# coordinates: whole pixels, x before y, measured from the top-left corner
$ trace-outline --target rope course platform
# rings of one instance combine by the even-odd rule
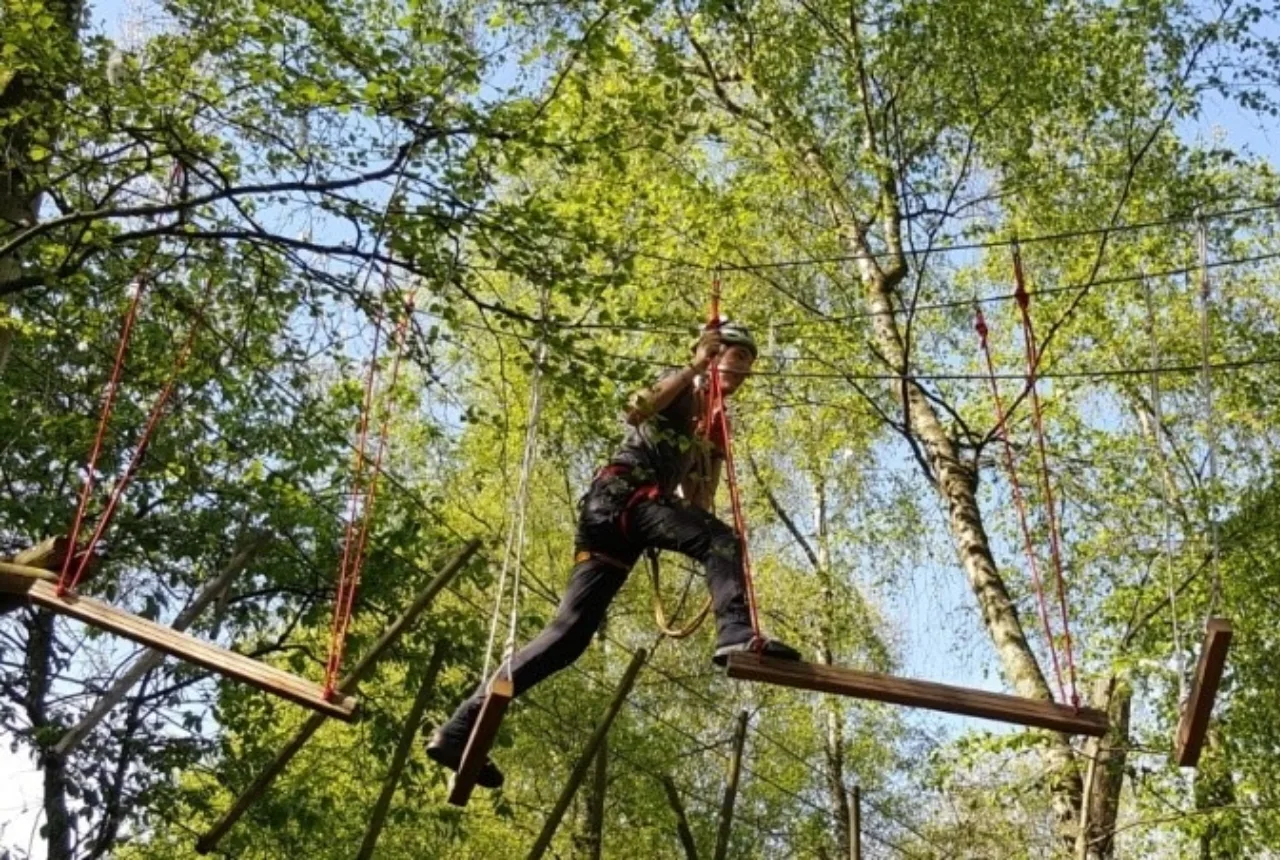
[[[883,674],[845,668],[782,660],[746,653],[729,655],[726,674],[731,678],[834,694],[999,721],[1071,734],[1100,737],[1107,733],[1109,724],[1106,713],[1096,709],[1072,706],[926,681],[899,678]]]
[[[96,599],[69,593],[60,596],[57,587],[58,577],[49,570],[15,562],[0,562],[0,594],[26,599],[32,605],[75,619],[304,706],[334,718],[349,722],[356,718],[356,699],[341,693],[327,698],[321,686],[254,659],[119,609]],[[46,545],[42,544],[17,558],[39,560],[34,552]],[[56,552],[45,552],[52,559]]]

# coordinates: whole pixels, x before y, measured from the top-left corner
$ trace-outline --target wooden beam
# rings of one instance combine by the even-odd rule
[[[675,784],[671,777],[667,775],[663,775],[660,780],[667,798],[668,803],[676,817],[677,825],[677,835],[684,850],[686,860],[698,860],[698,854],[695,840],[690,829],[684,807]]]
[[[1210,618],[1206,625],[1206,631],[1188,701],[1184,703],[1176,739],[1176,759],[1179,766],[1194,767],[1198,764],[1224,668],[1228,650],[1233,634],[1231,622],[1224,618]]]
[[[1102,736],[1107,732],[1108,722],[1105,712],[1089,708],[1076,709],[1055,703],[931,682],[898,678],[878,673],[778,659],[744,653],[730,655],[728,662],[728,677],[934,710],[1081,735]]]
[[[40,581],[51,583],[56,583],[58,578],[55,574],[43,569],[19,564],[12,562],[0,562],[0,593],[24,597],[28,595],[31,588],[35,582]]]
[[[466,807],[480,772],[486,762],[506,711],[514,696],[514,685],[510,678],[495,677],[490,683],[479,715],[472,729],[458,769],[451,783],[448,802],[454,806]]]
[[[57,754],[66,756],[94,729],[146,674],[158,666],[164,659],[164,653],[156,649],[150,649],[138,657],[134,662],[98,700],[91,711],[63,735],[54,749]],[[172,623],[172,630],[184,631],[201,615],[207,606],[229,590],[232,579],[241,572],[266,541],[266,534],[258,534],[241,541],[231,558],[214,579],[209,581]]]
[[[384,825],[405,764],[414,744],[427,706],[434,690],[436,680],[443,665],[446,647],[438,641],[433,648],[432,654],[421,685],[403,727],[380,794],[372,812],[356,860],[372,860],[376,846]]]
[[[631,690],[638,674],[648,656],[648,650],[639,647],[634,653],[605,714],[597,725],[549,816],[528,855],[528,860],[540,860],[549,847],[557,829],[575,794],[585,777],[599,748]]]
[[[331,700],[325,697],[322,687],[285,671],[117,608],[96,599],[72,594],[58,595],[56,585],[43,580],[35,580],[29,587],[28,596],[32,603],[123,637],[323,713],[347,721],[355,719],[356,700],[340,694]]]
[[[48,570],[54,570],[60,567],[65,559],[65,553],[70,541],[64,536],[48,538],[36,545],[20,552],[11,559],[12,563]]]
[[[748,711],[743,710],[737,717],[728,776],[719,817],[715,847],[713,856],[714,860],[726,860],[732,825],[732,821],[740,777],[742,760],[749,717]]]
[[[403,634],[427,608],[438,594],[447,587],[479,548],[480,542],[472,539],[414,599],[361,658],[351,672],[338,683],[337,688],[341,693],[354,693],[360,682],[370,675],[379,661],[399,640]],[[323,713],[315,713],[310,715],[271,762],[236,798],[226,813],[196,842],[197,853],[205,854],[214,850],[222,838],[266,791],[328,717]]]
[[[852,788],[849,800],[850,856],[850,860],[862,860],[861,839],[861,792],[860,785],[855,784]]]

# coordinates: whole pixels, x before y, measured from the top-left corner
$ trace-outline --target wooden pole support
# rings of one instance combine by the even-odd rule
[[[861,837],[861,790],[859,785],[854,785],[849,798],[850,840],[850,860],[862,860]]]
[[[677,834],[684,851],[686,860],[698,860],[698,854],[696,844],[681,800],[676,785],[670,776],[664,774],[660,780],[667,798],[668,803],[676,817],[677,823]]]
[[[498,677],[492,680],[476,722],[472,729],[459,766],[451,784],[448,802],[454,806],[465,807],[474,789],[477,778],[487,759],[506,711],[514,696],[514,686],[511,679]]]
[[[714,852],[714,860],[725,860],[728,850],[735,804],[740,777],[742,760],[749,717],[748,712],[744,710],[738,715],[733,740],[733,745],[727,782],[721,806]]]
[[[639,647],[634,653],[630,663],[625,671],[609,707],[595,729],[573,770],[558,800],[530,851],[527,860],[540,860],[550,846],[553,837],[578,788],[584,780],[599,747],[630,692],[638,674],[648,656],[648,650]]]
[[[398,618],[390,625],[346,677],[340,680],[336,689],[343,693],[352,693],[371,672],[384,654],[397,642],[408,627],[413,624],[434,599],[456,576],[479,548],[479,541],[473,540],[468,542],[460,552],[414,599]],[[205,854],[215,849],[221,839],[268,788],[324,722],[326,718],[325,714],[315,713],[310,716],[263,771],[235,800],[229,810],[196,842],[197,853]]]
[[[1176,739],[1176,760],[1180,767],[1195,767],[1198,763],[1221,679],[1233,631],[1230,621],[1224,618],[1210,618],[1206,625],[1206,633],[1188,700],[1183,706]]]
[[[356,860],[372,860],[377,842],[383,829],[390,806],[431,696],[439,673],[443,665],[446,648],[438,642],[433,649],[432,655],[422,683],[404,725],[379,797],[372,813]]]
[[[55,753],[66,756],[93,730],[145,675],[161,663],[165,654],[152,648],[137,658],[95,705],[77,724],[67,731],[54,748]],[[228,590],[231,582],[245,567],[266,542],[267,536],[260,533],[245,540],[217,576],[205,586],[173,622],[172,630],[184,631],[201,615],[206,608]]]
[[[759,656],[755,654],[731,654],[728,660],[728,677],[934,710],[1075,734],[1101,737],[1108,731],[1108,717],[1103,711],[1089,708],[1076,709],[1055,703],[931,682],[897,678],[889,675]]]
[[[67,538],[63,536],[47,538],[38,544],[20,552],[12,558],[12,563],[48,570],[56,570],[62,565],[69,542]]]

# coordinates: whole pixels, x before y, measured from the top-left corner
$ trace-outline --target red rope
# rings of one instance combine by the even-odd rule
[[[69,535],[68,547],[57,586],[57,594],[62,597],[74,586],[84,568],[84,562],[73,578],[71,574],[72,561],[77,555],[79,535],[94,486],[98,460],[104,444],[107,429],[119,390],[125,358],[143,294],[147,285],[145,275],[140,275],[135,282],[135,291],[126,313],[114,362],[105,393],[95,436],[86,466],[86,474],[72,526]]]
[[[384,410],[378,436],[377,446],[368,486],[366,503],[362,512],[357,542],[344,595],[340,629],[335,630],[335,638],[332,643],[329,665],[326,670],[325,689],[327,695],[332,695],[336,687],[337,677],[345,652],[345,645],[353,614],[354,602],[362,576],[362,571],[370,528],[377,496],[378,479],[380,475],[392,416],[392,408],[389,404]],[[386,390],[392,397],[397,382],[403,355],[403,345],[413,307],[412,299],[395,333],[395,352],[390,379]]]
[[[1007,418],[995,373],[988,337],[989,330],[980,306],[975,306],[976,314],[975,328],[979,336],[987,368],[997,416],[997,430],[1003,443],[1006,467],[1008,471],[1034,590],[1037,597],[1038,613],[1049,647],[1061,699],[1066,702],[1066,693],[1059,659],[1043,593],[1041,576],[1028,521],[1027,507],[1016,467],[1015,453],[1008,434]]]
[[[147,450],[166,407],[176,387],[179,375],[184,368],[192,352],[199,329],[198,317],[192,324],[186,339],[163,389],[152,406],[142,433],[126,471],[115,484],[93,533],[81,554],[81,561],[66,587],[63,591],[74,591],[81,580],[90,562],[93,551],[107,530],[117,510],[125,491],[132,481],[144,459]],[[206,304],[213,283],[211,278],[206,285],[205,295],[202,305]]]
[[[719,365],[719,356],[715,356],[710,369],[710,390],[703,428],[707,439],[711,440],[715,438],[718,423],[725,459],[725,473],[730,495],[732,511],[740,549],[745,590],[755,642],[763,646],[749,547],[749,537],[742,506],[734,461],[731,424],[726,410]],[[717,272],[712,282],[710,317],[707,328],[712,331],[719,326],[721,283]]]
[[[153,246],[138,269],[134,281],[135,291],[127,309],[113,366],[106,389],[93,444],[86,465],[86,475],[68,538],[68,547],[57,585],[57,594],[61,597],[74,588],[85,571],[90,555],[89,551],[83,552],[83,558],[75,574],[71,574],[72,563],[79,553],[77,549],[80,533],[94,485],[98,461],[105,442],[106,433],[119,391],[124,363],[143,295],[148,284],[150,267],[156,252]],[[165,193],[166,202],[172,199],[175,190],[183,175],[181,164],[175,162],[170,172]]]
[[[347,631],[354,601],[355,592],[352,574],[354,569],[352,552],[358,540],[359,516],[359,505],[365,471],[367,433],[374,386],[377,374],[377,360],[381,339],[383,318],[380,312],[376,318],[374,336],[359,418],[348,514],[344,535],[343,553],[340,563],[334,612],[331,624],[330,643],[324,682],[324,696],[329,699],[334,695]]]
[[[1048,517],[1051,554],[1054,566],[1059,606],[1063,629],[1065,651],[1072,691],[1071,700],[1075,707],[1080,707],[1071,635],[1061,548],[1061,535],[1051,483],[1047,456],[1042,407],[1037,391],[1036,378],[1039,356],[1032,319],[1029,311],[1030,295],[1025,286],[1025,277],[1019,248],[1015,240],[1012,246],[1015,280],[1015,299],[1020,309],[1027,362],[1027,383],[1033,408],[1033,414],[1040,465],[1040,480]]]

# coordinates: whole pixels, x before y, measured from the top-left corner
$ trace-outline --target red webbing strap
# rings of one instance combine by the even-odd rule
[[[996,377],[988,338],[989,330],[980,306],[975,306],[976,317],[975,328],[979,336],[988,374],[997,416],[997,431],[1003,443],[1004,457],[1010,480],[1034,591],[1037,597],[1038,612],[1048,645],[1061,699],[1066,702],[1066,693],[1059,659],[1044,597],[1038,562],[1030,530],[1025,499],[1017,472],[1015,453],[1008,434],[1007,418]]]
[[[80,532],[95,483],[96,469],[119,390],[124,363],[143,295],[148,285],[150,267],[155,255],[154,246],[141,263],[133,280],[135,290],[126,312],[112,369],[106,389],[93,444],[86,465],[86,473],[76,511],[68,537],[68,548],[57,585],[57,594],[62,597],[77,584],[85,569],[90,553],[84,552],[82,561],[74,576],[71,572],[72,561],[81,553],[77,549]],[[165,194],[166,202],[170,199],[182,173],[180,165],[175,164],[170,173]]]
[[[200,316],[192,320],[190,329],[163,389],[152,406],[142,433],[126,471],[115,484],[93,532],[82,553],[80,562],[74,574],[66,584],[59,583],[59,594],[75,590],[89,565],[94,550],[108,528],[123,496],[142,463],[160,420],[176,387],[179,375],[184,368],[193,350],[200,325]],[[206,306],[213,282],[211,277],[207,282],[201,306]]]
[[[1071,701],[1074,707],[1080,707],[1070,628],[1061,547],[1061,535],[1050,478],[1043,421],[1043,412],[1036,384],[1039,355],[1032,319],[1029,312],[1030,296],[1025,284],[1025,277],[1019,247],[1015,240],[1012,247],[1015,281],[1015,298],[1020,309],[1027,362],[1027,383],[1032,404],[1040,466],[1040,479],[1048,516],[1051,556],[1054,566],[1059,606],[1063,630],[1065,652],[1071,686]]]

